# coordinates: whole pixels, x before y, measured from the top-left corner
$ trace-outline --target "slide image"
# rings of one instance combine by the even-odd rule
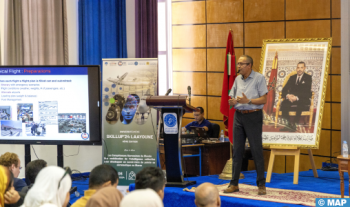
[[[31,103],[18,103],[17,106],[17,120],[19,121],[26,122],[33,121],[33,104]]]
[[[0,106],[0,120],[11,120],[11,106]]]
[[[26,126],[26,136],[45,136],[46,134],[46,124],[41,122],[39,123],[33,122],[31,123],[27,123]]]
[[[47,125],[57,125],[58,123],[57,119],[58,111],[58,102],[56,101],[39,101],[39,109],[38,114],[39,112],[39,118],[41,122],[46,124]]]
[[[20,121],[2,121],[0,122],[1,126],[1,136],[6,137],[18,136],[22,136],[22,122]]]
[[[58,132],[61,133],[81,133],[86,132],[86,114],[84,113],[59,113],[58,116]]]

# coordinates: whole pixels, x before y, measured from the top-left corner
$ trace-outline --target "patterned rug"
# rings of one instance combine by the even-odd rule
[[[306,191],[289,190],[274,188],[266,188],[267,195],[257,195],[258,191],[257,186],[248,185],[244,184],[239,184],[239,192],[231,193],[227,194],[222,192],[227,188],[229,184],[225,184],[221,185],[217,185],[221,197],[222,196],[234,197],[238,198],[249,199],[265,201],[283,203],[296,204],[308,206],[315,206],[315,198],[340,198],[340,195],[321,193],[318,192]],[[190,192],[195,192],[196,188],[194,186],[190,189],[185,188],[184,190]]]

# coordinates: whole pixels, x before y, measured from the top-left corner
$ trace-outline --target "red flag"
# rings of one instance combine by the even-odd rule
[[[270,77],[269,82],[267,87],[268,87],[267,101],[265,105],[264,106],[264,111],[269,115],[270,115],[274,112],[273,111],[275,100],[275,92],[277,81],[278,62],[278,57],[277,50],[273,61],[272,68],[270,75]]]
[[[225,62],[224,76],[223,81],[222,93],[220,111],[223,115],[223,119],[225,126],[229,133],[225,132],[225,133],[229,138],[230,142],[233,143],[233,121],[235,109],[234,108],[229,106],[228,100],[230,99],[229,94],[230,91],[233,85],[234,81],[236,77],[236,65],[234,48],[233,41],[233,37],[231,31],[230,31],[228,35],[226,51]]]

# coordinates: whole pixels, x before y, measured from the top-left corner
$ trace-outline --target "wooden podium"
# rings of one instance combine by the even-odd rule
[[[188,112],[199,111],[198,109],[186,103],[187,96],[148,96],[146,99],[147,106],[160,110],[160,124],[163,120],[163,113],[175,113],[177,116],[176,122],[177,120],[178,129],[176,134],[170,134],[164,133],[164,149],[165,153],[166,173],[167,182],[166,186],[179,187],[185,187],[196,183],[196,181],[184,181],[184,178],[182,165],[181,146],[182,148],[181,139],[181,129],[182,117],[184,113]],[[160,126],[158,126],[158,138],[160,133]]]

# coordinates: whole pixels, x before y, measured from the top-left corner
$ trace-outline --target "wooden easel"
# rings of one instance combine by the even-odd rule
[[[275,146],[273,145],[271,146],[270,147],[271,151],[268,168],[266,182],[270,183],[274,163],[275,155],[290,155],[295,156],[294,163],[294,173],[293,184],[298,184],[299,172],[300,151],[301,150],[297,147],[292,147],[294,146],[288,147]],[[309,158],[311,163],[314,176],[314,177],[318,177],[318,176],[311,149],[308,149]]]

